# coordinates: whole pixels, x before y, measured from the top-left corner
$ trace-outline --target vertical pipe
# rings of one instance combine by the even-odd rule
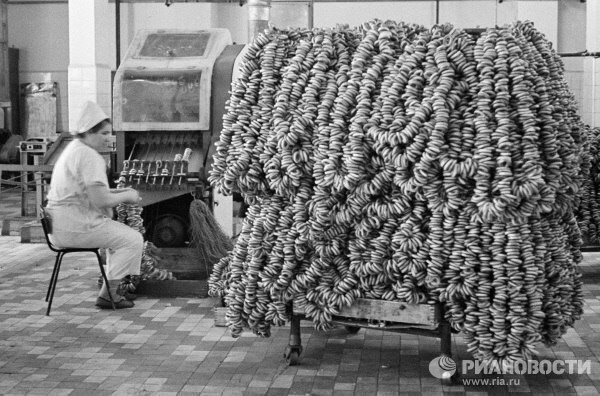
[[[596,59],[594,56],[591,60],[592,64],[592,82],[591,86],[592,88],[591,97],[592,109],[592,113],[591,117],[592,117],[590,124],[594,127],[600,126],[596,124],[596,119],[595,114],[596,108],[596,90],[600,87],[597,87],[596,76]]]
[[[270,12],[271,0],[248,0],[248,15],[249,19],[248,30],[248,42],[252,42],[254,38],[268,28],[270,17]]]
[[[440,350],[441,354],[448,357],[452,357],[452,349],[451,345],[452,340],[450,324],[444,319],[439,323],[440,345]]]
[[[436,0],[436,24],[439,24],[440,5],[440,0]]]
[[[120,40],[121,42],[120,33],[121,18],[120,15],[120,0],[115,0],[115,14],[116,24],[115,28],[116,34],[116,68],[117,70],[120,65]]]
[[[314,0],[310,0],[308,4],[308,27],[309,29],[313,29],[314,25]]]

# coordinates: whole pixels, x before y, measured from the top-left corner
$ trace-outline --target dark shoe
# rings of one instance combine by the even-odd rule
[[[103,309],[111,309],[113,308],[110,300],[106,299],[102,297],[97,297],[96,303],[95,305],[100,308]],[[115,308],[117,309],[130,308],[134,306],[133,302],[124,298],[119,301],[114,303]]]
[[[134,301],[137,297],[137,295],[133,293],[125,292],[123,295],[124,298],[130,301]]]
[[[126,276],[126,277],[122,279],[117,289],[117,294],[121,295],[122,296],[128,300],[131,301],[136,300],[137,296],[135,293],[136,288],[134,284],[132,282],[130,276]]]

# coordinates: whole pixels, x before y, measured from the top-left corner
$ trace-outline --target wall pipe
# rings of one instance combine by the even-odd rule
[[[573,53],[559,53],[557,54],[561,57],[592,57],[596,58],[600,57],[600,52],[588,52],[587,50],[585,51]]]
[[[308,5],[308,28],[312,30],[314,26],[314,0],[309,0]]]
[[[120,53],[121,35],[120,30],[121,24],[120,9],[120,4],[121,0],[115,0],[115,16],[116,46],[116,68],[117,70],[120,65]]]
[[[270,17],[271,0],[248,0],[247,4],[248,6],[248,42],[252,41],[254,37],[261,33],[268,28]]]

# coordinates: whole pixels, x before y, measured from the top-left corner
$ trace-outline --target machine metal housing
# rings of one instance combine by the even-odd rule
[[[226,29],[174,30],[142,30],[137,33],[115,75],[113,93],[113,126],[116,136],[118,174],[127,174],[127,183],[141,192],[144,204],[144,217],[148,239],[160,247],[183,247],[188,240],[189,218],[189,206],[193,198],[190,192],[212,204],[214,200],[208,185],[207,178],[211,163],[211,153],[222,129],[222,118],[230,91],[234,64],[243,46],[232,44],[230,34]],[[222,225],[227,234],[231,235],[231,220],[225,219]],[[222,210],[226,200],[218,199]]]

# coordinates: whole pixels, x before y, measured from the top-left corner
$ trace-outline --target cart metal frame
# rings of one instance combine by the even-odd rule
[[[451,344],[452,338],[452,332],[450,324],[443,316],[444,308],[443,304],[410,304],[378,300],[359,299],[352,307],[343,309],[338,316],[332,316],[332,323],[344,326],[349,333],[355,334],[362,328],[431,337],[440,338],[440,356],[452,358]],[[300,326],[302,320],[308,320],[304,313],[291,304],[289,308],[290,312],[290,325],[289,342],[284,352],[284,357],[289,366],[298,365],[303,351]],[[457,370],[450,378],[442,378],[442,382],[449,384],[457,384],[460,378],[460,374],[457,363]],[[382,308],[381,305],[387,305],[389,309]],[[387,319],[397,319],[392,321]]]

